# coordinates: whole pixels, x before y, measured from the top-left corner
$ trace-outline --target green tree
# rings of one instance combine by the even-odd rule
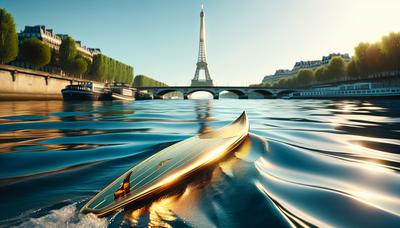
[[[45,44],[41,41],[36,38],[30,38],[32,39],[27,39],[22,42],[20,50],[20,54],[23,60],[32,65],[35,67],[39,67],[44,66],[50,63],[51,57],[51,51],[49,46]]]
[[[359,72],[358,72],[356,60],[354,58],[347,64],[346,73],[347,71],[347,76],[350,78],[357,78],[359,76]]]
[[[369,45],[366,51],[366,59],[368,67],[370,71],[369,73],[373,73],[380,72],[384,69],[384,54],[382,49],[380,43],[375,43],[370,45]]]
[[[18,38],[13,17],[4,9],[0,9],[0,63],[3,64],[13,61],[17,56],[18,54]]]
[[[333,57],[329,62],[327,69],[328,75],[335,81],[339,81],[345,77],[346,73],[346,65],[343,58],[339,56],[335,56],[337,57]]]
[[[267,87],[271,87],[272,86],[271,83],[269,83],[265,82],[267,83],[262,83],[262,86]]]
[[[354,56],[359,72],[360,76],[365,77],[367,77],[370,72],[370,69],[368,65],[368,57],[367,50],[371,44],[363,42],[356,46],[355,49],[355,58]]]
[[[400,70],[400,32],[396,33],[391,33],[388,35],[383,37],[381,41],[382,49],[383,54],[385,55],[386,69],[389,70]]]
[[[77,51],[76,44],[74,40],[74,39],[69,36],[66,36],[68,37],[63,38],[60,46],[59,53],[59,59],[60,65],[62,70],[68,73],[72,73],[74,74],[76,72],[74,68],[75,67],[75,63],[74,62],[77,55]]]
[[[138,75],[134,78],[133,87],[146,87],[150,86],[159,87],[163,87],[168,86],[167,84],[160,82],[149,77],[144,75]]]
[[[329,79],[327,74],[327,70],[326,67],[322,66],[318,68],[315,72],[315,77],[316,81],[321,82],[327,82]]]
[[[56,50],[55,49],[51,49],[51,59],[49,65],[53,67],[60,67],[58,58],[58,54]]]
[[[104,78],[104,74],[102,66],[103,65],[102,60],[102,56],[100,55],[96,55],[94,56],[93,57],[92,64],[91,64],[89,72],[89,78],[93,80],[96,80],[101,81],[102,78]]]
[[[311,85],[314,79],[314,72],[312,70],[308,69],[303,69],[299,71],[296,77],[296,82],[297,80],[298,85],[307,86]]]
[[[281,79],[275,84],[273,85],[279,88],[285,88],[287,85],[287,80],[289,79],[284,78],[282,79]]]
[[[83,57],[79,56],[77,58],[70,62],[71,72],[72,73],[76,75],[82,76],[87,70],[88,65],[86,60]]]

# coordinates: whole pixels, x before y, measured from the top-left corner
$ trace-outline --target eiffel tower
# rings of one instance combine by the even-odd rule
[[[206,53],[206,43],[205,24],[203,6],[202,4],[200,15],[200,30],[199,49],[199,53],[198,58],[197,65],[194,77],[191,82],[191,86],[213,86],[213,82],[210,76],[210,74],[208,68]],[[204,70],[205,74],[205,80],[199,80],[199,76],[200,70]]]

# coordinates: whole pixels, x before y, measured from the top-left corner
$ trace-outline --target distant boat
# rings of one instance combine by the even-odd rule
[[[111,87],[112,97],[113,100],[124,100],[131,101],[135,100],[135,94],[132,88],[130,88],[130,85],[122,83],[113,83]]]
[[[136,91],[135,95],[135,99],[138,100],[149,100],[153,99],[153,96],[146,92],[140,91]]]
[[[293,99],[340,99],[347,98],[351,99],[366,98],[400,98],[400,87],[387,87],[382,84],[378,83],[372,83],[368,82],[366,83],[362,83],[346,84],[335,86],[318,87],[307,90],[299,91],[291,93],[288,98]]]
[[[177,143],[160,151],[136,165],[114,181],[97,194],[82,207],[81,213],[93,213],[99,216],[104,216],[129,204],[138,203],[149,198],[159,195],[173,186],[190,177],[199,171],[219,161],[241,144],[248,134],[249,130],[249,124],[247,116],[244,111],[237,119],[230,124],[216,131],[208,131]]]
[[[92,82],[81,82],[77,84],[68,85],[63,89],[61,91],[64,100],[89,100],[93,101],[100,100],[111,100],[111,95],[113,94],[109,91],[102,88],[95,87]]]

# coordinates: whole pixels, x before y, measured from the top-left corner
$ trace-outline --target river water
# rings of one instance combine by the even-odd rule
[[[84,226],[101,227],[156,226],[171,227],[195,227],[338,226],[351,226],[400,227],[400,100],[345,101],[315,100],[228,100],[165,100],[125,102],[64,102],[60,101],[0,102],[0,227],[16,226],[29,227],[80,227]],[[134,207],[117,212],[105,218],[79,214],[79,209],[97,192],[134,165],[165,147],[208,129],[215,129],[230,123],[244,110],[248,113],[251,133],[241,146],[208,172],[179,187],[179,191],[159,198],[140,208]]]

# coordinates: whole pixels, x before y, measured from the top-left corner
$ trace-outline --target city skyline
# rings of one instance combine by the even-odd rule
[[[58,33],[67,33],[87,46],[99,48],[106,54],[135,67],[135,74],[145,74],[171,85],[189,85],[194,73],[198,50],[199,12],[203,3],[205,9],[207,29],[208,62],[213,79],[217,85],[245,85],[260,82],[265,75],[273,74],[277,69],[286,68],[291,69],[296,61],[320,59],[322,55],[337,52],[353,54],[353,47],[362,41],[377,41],[381,36],[393,31],[400,31],[400,26],[397,22],[400,18],[396,11],[400,7],[400,3],[391,0],[381,1],[353,1],[349,4],[344,1],[324,1],[324,3],[312,0],[299,2],[288,0],[278,2],[264,1],[220,1],[176,1],[160,2],[152,1],[140,2],[120,1],[118,5],[106,1],[64,2],[54,2],[43,0],[34,3],[22,0],[17,2],[6,0],[0,6],[8,10],[14,17],[19,32],[24,26],[42,24]]]

